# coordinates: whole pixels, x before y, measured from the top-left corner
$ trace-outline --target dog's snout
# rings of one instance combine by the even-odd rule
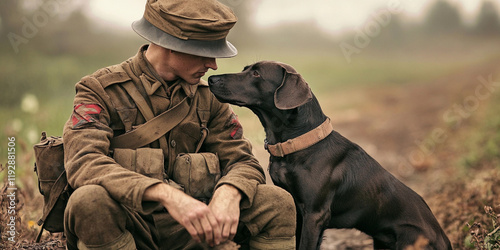
[[[211,87],[212,86],[221,82],[221,78],[218,76],[210,76],[208,79],[208,83]]]

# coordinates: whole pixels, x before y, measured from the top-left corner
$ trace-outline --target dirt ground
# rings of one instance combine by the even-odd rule
[[[480,82],[477,77],[486,77],[499,73],[499,59],[474,67],[467,68],[430,82],[417,82],[405,85],[396,85],[380,87],[369,87],[362,90],[348,88],[341,92],[325,95],[316,94],[325,112],[332,120],[334,129],[362,147],[388,170],[411,188],[424,197],[450,238],[455,248],[462,249],[464,239],[469,232],[463,230],[465,223],[471,221],[483,209],[480,205],[463,202],[475,197],[467,197],[477,185],[484,185],[483,190],[491,189],[492,194],[498,194],[500,185],[499,178],[491,178],[492,174],[472,176],[472,179],[490,180],[490,182],[474,182],[476,186],[469,188],[461,182],[453,184],[459,172],[456,162],[459,156],[460,145],[456,145],[460,132],[467,129],[467,123],[480,113],[482,108],[489,100],[482,100],[477,109],[472,110],[467,118],[463,118],[458,126],[450,126],[447,114],[454,114],[456,105],[467,104],[468,97],[476,95],[475,91]],[[327,229],[325,233],[321,249],[371,249],[372,240],[357,230],[341,230]],[[32,240],[36,235],[36,228],[24,234],[25,244],[18,244],[19,247],[34,249],[63,249],[61,238],[44,236],[45,242],[39,245],[33,245]],[[39,215],[29,215],[33,208],[40,205],[41,197],[27,192],[23,199],[32,201],[25,204],[24,212],[27,217],[35,217]],[[268,165],[268,153],[263,149],[262,141],[254,142],[254,152],[263,166]],[[27,182],[24,187],[28,190],[36,190],[36,183]],[[440,132],[440,136],[436,139],[436,132]],[[463,193],[458,187],[470,193]],[[481,198],[481,191],[475,195]],[[497,168],[495,177],[499,176]]]

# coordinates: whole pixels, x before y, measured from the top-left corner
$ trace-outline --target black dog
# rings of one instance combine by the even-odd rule
[[[332,130],[330,123],[308,85],[292,67],[283,63],[264,61],[245,67],[241,73],[211,76],[208,81],[212,92],[220,101],[247,107],[257,115],[265,129],[268,148],[271,154],[269,169],[273,182],[291,193],[295,200],[298,214],[297,240],[299,249],[309,250],[319,248],[324,230],[328,228],[355,228],[373,237],[375,248],[403,249],[407,246],[413,245],[419,237],[424,237],[429,241],[427,249],[451,249],[450,242],[426,203],[419,195],[398,180],[381,166],[360,147]]]

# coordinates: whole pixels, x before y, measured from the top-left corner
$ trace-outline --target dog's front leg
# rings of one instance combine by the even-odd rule
[[[302,217],[303,222],[302,224],[301,235],[299,245],[297,249],[303,250],[320,249],[322,238],[323,232],[328,221],[330,217],[327,213],[321,212],[316,213],[305,213]]]

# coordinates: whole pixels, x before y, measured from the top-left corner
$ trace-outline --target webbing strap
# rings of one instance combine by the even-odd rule
[[[111,141],[111,148],[138,148],[146,145],[160,138],[180,123],[187,115],[190,108],[187,102],[188,97],[185,97],[182,101],[170,109],[155,117],[143,124],[137,127],[137,128],[126,133],[115,137]]]
[[[135,85],[133,81],[128,81],[121,85],[125,88],[127,92],[132,98],[136,104],[139,110],[146,120],[147,121],[151,120],[154,116],[153,112],[144,98],[140,93]]]
[[[197,145],[196,149],[194,153],[198,153],[202,146],[202,145],[209,133],[209,129],[208,129],[207,125],[210,115],[210,111],[208,110],[201,110],[198,108],[197,110],[198,116],[201,122],[201,132],[202,136],[200,140]]]
[[[50,191],[50,197],[47,205],[45,206],[49,209],[45,210],[50,212],[48,212],[43,214],[42,218],[38,221],[38,225],[42,227],[37,237],[36,242],[39,242],[42,235],[44,223],[50,213],[53,209],[59,198],[62,193],[67,186],[68,182],[67,183],[66,171],[64,170],[59,176],[52,187]]]

